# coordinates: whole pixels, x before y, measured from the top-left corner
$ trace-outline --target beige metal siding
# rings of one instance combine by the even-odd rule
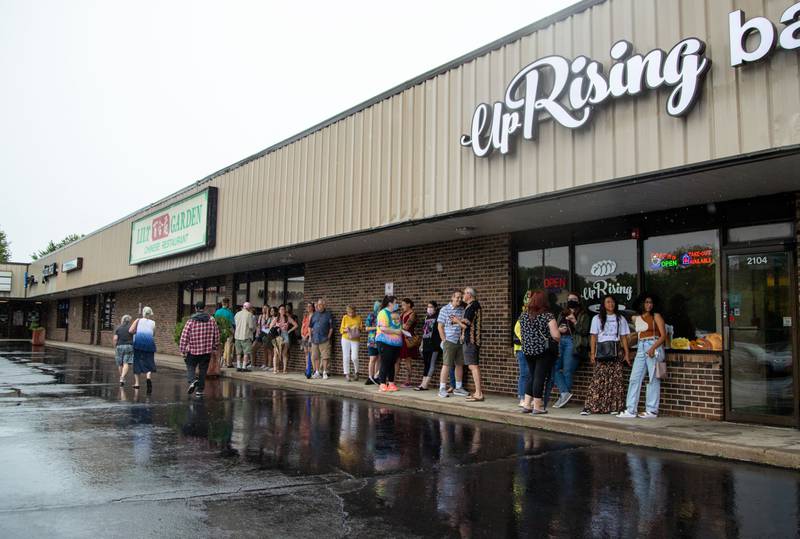
[[[791,2],[784,0],[609,0],[519,39],[414,86],[217,177],[208,184],[219,187],[217,246],[211,250],[137,266],[127,265],[131,218],[112,226],[42,261],[61,261],[78,256],[85,257],[85,269],[38,286],[32,293],[41,294],[154,272],[177,269],[192,264],[286,246],[560,190],[755,151],[800,143],[800,83],[797,52],[775,51],[767,61],[735,70],[728,65],[728,12],[742,7],[749,17],[765,14],[782,30],[778,17]],[[666,92],[653,92],[634,98],[617,100],[596,110],[588,127],[574,131],[548,121],[539,125],[538,141],[518,140],[512,154],[479,160],[457,142],[468,130],[476,104],[501,100],[507,83],[519,69],[536,59],[554,53],[570,58],[583,53],[610,66],[609,47],[618,39],[629,39],[641,54],[657,47],[668,50],[679,40],[693,35],[704,40],[713,63],[704,83],[701,99],[686,119],[669,118],[665,110]],[[197,185],[187,195],[208,185]],[[41,263],[32,266],[38,276]]]
[[[25,275],[28,265],[22,264],[4,263],[6,264],[0,264],[0,271],[5,272],[11,272],[11,292],[0,292],[0,299],[17,298],[25,298]]]

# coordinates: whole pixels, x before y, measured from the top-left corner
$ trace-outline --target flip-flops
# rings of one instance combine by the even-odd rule
[[[486,398],[482,396],[480,397],[476,397],[472,395],[467,397],[464,399],[468,402],[483,402]]]

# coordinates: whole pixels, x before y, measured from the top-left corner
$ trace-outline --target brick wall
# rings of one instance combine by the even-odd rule
[[[373,302],[383,297],[386,282],[394,282],[394,295],[400,298],[409,297],[414,301],[420,330],[428,300],[435,300],[441,305],[449,301],[453,289],[473,286],[478,291],[478,298],[483,308],[484,332],[484,345],[481,351],[481,364],[487,391],[504,391],[516,384],[516,363],[510,354],[511,340],[509,329],[511,325],[511,249],[509,235],[476,238],[460,239],[450,242],[323,260],[307,263],[305,273],[305,298],[312,301],[324,296],[335,318],[334,359],[331,371],[337,374],[342,373],[341,351],[338,324],[347,304],[353,303],[362,318],[371,311]],[[294,369],[305,368],[305,360],[301,354],[293,354],[291,364]],[[422,360],[413,362],[413,380],[418,383],[422,375]],[[363,343],[360,350],[360,372],[366,372],[367,358]],[[399,373],[398,380],[404,380],[405,370]]]
[[[116,293],[116,302],[113,319],[115,327],[124,314],[128,314],[135,318],[140,315],[141,308],[148,306],[153,309],[156,326],[155,339],[159,353],[178,354],[178,348],[173,339],[176,322],[178,305],[178,283],[173,283],[151,287],[139,288],[120,291]],[[102,340],[110,345],[112,335],[110,331]]]

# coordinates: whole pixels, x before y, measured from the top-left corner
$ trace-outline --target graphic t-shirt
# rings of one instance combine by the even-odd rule
[[[607,316],[606,322],[603,328],[601,328],[600,315],[595,315],[592,320],[591,324],[590,333],[597,336],[597,342],[618,341],[620,336],[631,334],[630,333],[629,327],[626,319],[621,315],[611,316]],[[617,320],[619,320],[619,333],[617,326]]]
[[[438,325],[437,314],[428,315],[424,321],[422,334],[423,340],[423,351],[435,351],[440,349],[441,338],[438,329]]]
[[[370,347],[376,347],[376,338],[377,330],[369,330],[367,338],[367,345]],[[365,323],[365,327],[375,327],[377,322],[377,317],[376,313],[371,313],[367,315]]]

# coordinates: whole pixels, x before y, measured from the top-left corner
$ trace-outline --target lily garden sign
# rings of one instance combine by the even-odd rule
[[[502,101],[478,104],[473,114],[469,134],[461,136],[460,145],[471,148],[476,157],[486,157],[494,151],[507,154],[520,134],[526,140],[535,140],[538,135],[538,125],[545,113],[564,128],[575,129],[588,125],[597,107],[617,99],[637,96],[651,90],[670,89],[665,111],[672,117],[686,116],[699,98],[705,77],[711,66],[711,60],[705,55],[706,43],[698,38],[691,37],[679,41],[668,52],[657,48],[644,55],[635,53],[633,44],[625,40],[616,41],[610,48],[611,65],[606,74],[602,63],[585,56],[579,56],[571,60],[555,55],[538,59],[521,69],[508,84]],[[761,16],[748,20],[742,10],[729,13],[730,66],[736,67],[765,58],[778,47],[788,50],[800,49],[800,20],[800,1],[783,11],[780,21],[785,27],[779,34],[772,22]],[[756,45],[748,47],[748,39],[751,35]]]
[[[136,220],[132,224],[130,246],[130,264],[140,264],[148,261],[213,247],[215,239],[217,189],[213,186]]]

